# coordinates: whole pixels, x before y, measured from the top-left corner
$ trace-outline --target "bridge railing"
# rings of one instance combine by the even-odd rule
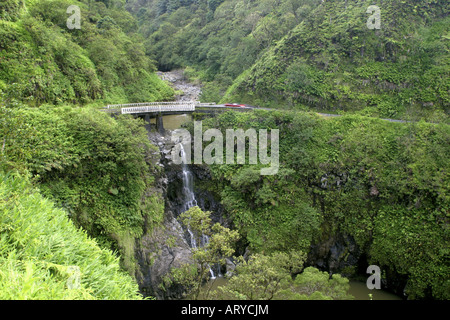
[[[188,105],[184,104],[184,105],[180,104],[177,104],[173,105],[159,105],[139,107],[133,107],[121,108],[121,113],[124,114],[135,114],[139,113],[160,112],[194,112],[195,110],[195,105],[193,104]]]
[[[107,109],[116,109],[129,108],[137,107],[158,106],[164,106],[183,105],[192,104],[196,105],[200,105],[203,104],[197,101],[196,101],[194,102],[153,102],[139,103],[123,104],[111,105],[107,105]]]
[[[137,103],[126,104],[106,105],[108,106],[103,110],[110,113],[135,114],[141,113],[162,112],[195,112],[196,107],[217,107],[216,103],[202,103],[199,101],[190,101],[186,102],[159,102]]]

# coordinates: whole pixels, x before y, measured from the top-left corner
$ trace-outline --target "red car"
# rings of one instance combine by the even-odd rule
[[[232,104],[225,104],[226,107],[246,107],[246,105],[244,104],[240,104],[234,103]]]

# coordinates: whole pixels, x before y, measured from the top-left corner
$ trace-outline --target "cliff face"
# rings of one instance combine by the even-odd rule
[[[184,264],[192,263],[191,251],[188,244],[185,239],[183,230],[171,211],[167,211],[163,225],[157,228],[150,233],[145,234],[138,242],[136,248],[136,256],[139,266],[136,276],[141,293],[145,296],[153,296],[159,299],[169,300],[182,298],[184,288],[179,285],[174,285],[167,287],[162,287],[164,276],[173,268],[181,267]]]
[[[149,137],[152,143],[159,147],[160,157],[156,165],[162,168],[159,174],[156,178],[155,190],[152,191],[159,193],[165,203],[164,220],[160,225],[151,229],[147,228],[141,238],[136,239],[135,252],[135,257],[138,264],[137,270],[135,274],[141,293],[147,296],[153,296],[159,299],[175,299],[182,298],[183,288],[175,285],[167,288],[162,286],[164,276],[169,272],[172,267],[179,267],[186,263],[192,263],[190,247],[186,241],[182,227],[176,219],[176,214],[173,210],[177,208],[174,199],[171,201],[168,193],[172,185],[176,185],[176,177],[177,167],[170,165],[170,137],[164,137],[157,133],[149,132]]]

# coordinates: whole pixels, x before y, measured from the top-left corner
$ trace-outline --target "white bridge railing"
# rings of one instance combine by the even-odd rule
[[[196,104],[203,104],[201,103],[196,101],[188,102],[175,102],[171,101],[173,102],[153,102],[137,103],[123,104],[109,105],[108,104],[107,109],[114,109],[130,107],[139,107],[152,106],[177,105]]]
[[[149,113],[150,112],[162,112],[160,113],[167,112],[194,112],[195,110],[195,104],[188,105],[184,104],[186,105],[164,105],[137,107],[133,107],[121,108],[121,113],[124,114]]]
[[[216,103],[202,103],[198,101],[194,101],[190,102],[160,102],[138,103],[126,104],[108,105],[105,111],[109,110],[111,112],[119,112],[123,114],[137,114],[141,113],[162,112],[160,113],[169,112],[195,112],[196,107],[201,107],[216,106]]]

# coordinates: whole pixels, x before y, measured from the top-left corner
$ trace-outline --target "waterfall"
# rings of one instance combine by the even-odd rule
[[[186,158],[186,154],[182,143],[180,143],[180,153],[182,160],[182,171],[183,187],[184,201],[183,212],[184,212],[197,205],[197,201],[195,197],[193,185],[193,176],[187,164]],[[203,234],[201,238],[201,243],[197,244],[195,237],[193,233],[187,225],[187,230],[190,236],[191,244],[191,248],[196,248],[201,247],[205,245],[209,242],[209,237]],[[211,267],[209,265],[209,271],[212,279],[216,278],[214,273]]]
[[[197,206],[197,203],[193,189],[193,177],[192,173],[186,163],[186,155],[182,144],[180,144],[182,161],[183,161],[182,167],[183,187],[184,198],[185,200],[184,204],[183,211],[186,211],[195,206]]]

